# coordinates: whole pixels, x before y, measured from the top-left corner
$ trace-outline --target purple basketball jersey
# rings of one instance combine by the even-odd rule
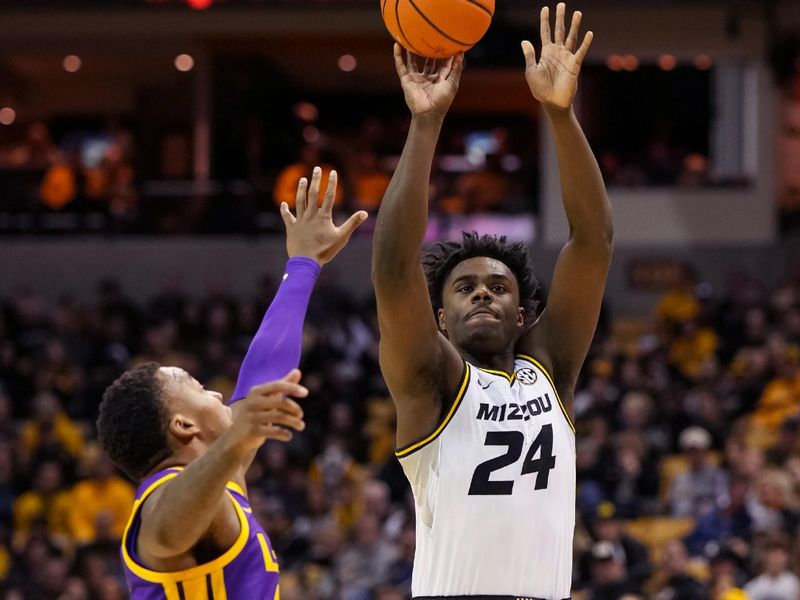
[[[279,600],[279,571],[276,557],[266,533],[254,517],[248,500],[239,486],[229,481],[227,492],[236,509],[241,525],[240,534],[232,546],[220,556],[208,563],[196,566],[184,571],[170,573],[153,571],[143,566],[136,555],[136,541],[140,523],[140,508],[145,499],[157,488],[179,474],[181,468],[171,468],[156,473],[144,480],[138,488],[131,516],[123,536],[121,553],[131,600]]]

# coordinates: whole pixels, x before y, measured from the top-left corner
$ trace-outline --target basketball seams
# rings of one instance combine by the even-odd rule
[[[482,10],[488,14],[490,18],[493,18],[493,11],[492,11],[477,0],[464,0],[467,2],[477,7]]]
[[[400,20],[399,7],[400,0],[395,0],[395,15],[400,36],[406,41],[407,47],[417,54],[421,55],[422,53],[413,45],[405,34]]]
[[[414,9],[424,20],[430,26],[443,37],[455,44],[470,48],[473,44],[464,42],[456,39],[446,33],[426,16],[413,0],[408,0],[409,3]]]

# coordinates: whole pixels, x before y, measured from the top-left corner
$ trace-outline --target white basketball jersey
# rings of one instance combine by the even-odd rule
[[[467,363],[458,395],[435,431],[427,438],[396,452],[412,488],[416,507],[416,550],[412,583],[412,596],[504,595],[559,600],[570,597],[572,570],[572,551],[575,520],[576,464],[574,429],[549,375],[535,358],[518,355],[513,376],[499,371],[483,370]]]

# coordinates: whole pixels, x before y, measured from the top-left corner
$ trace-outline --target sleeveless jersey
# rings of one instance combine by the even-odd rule
[[[514,374],[480,369],[466,362],[460,388],[441,423],[430,436],[396,452],[414,493],[416,512],[416,550],[412,583],[413,597],[490,595],[559,600],[570,597],[575,516],[576,464],[574,428],[548,372],[533,357],[517,355]]]
[[[232,546],[214,560],[180,572],[156,572],[144,567],[136,556],[136,541],[141,519],[140,512],[141,505],[153,491],[179,474],[181,468],[171,468],[156,473],[144,480],[138,488],[131,516],[123,535],[121,552],[131,600],[279,600],[279,570],[275,555],[266,533],[254,517],[248,501],[241,487],[232,482],[228,482],[226,493],[234,506],[240,522],[240,532]]]

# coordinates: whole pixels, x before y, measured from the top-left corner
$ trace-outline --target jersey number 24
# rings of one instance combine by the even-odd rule
[[[525,438],[524,434],[519,431],[494,431],[486,433],[485,446],[507,446],[507,451],[503,454],[479,464],[475,469],[469,490],[469,495],[512,495],[515,480],[490,480],[491,473],[514,463],[519,459],[522,454]],[[535,490],[547,489],[549,480],[549,473],[555,466],[555,457],[552,452],[553,444],[553,430],[551,424],[546,424],[532,443],[523,461],[521,475],[536,473]],[[538,452],[539,456],[535,458]]]

